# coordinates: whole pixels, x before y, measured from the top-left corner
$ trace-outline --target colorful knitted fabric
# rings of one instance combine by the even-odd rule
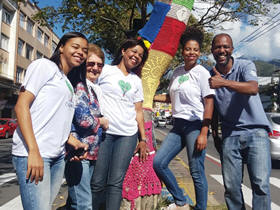
[[[153,49],[167,53],[172,56],[175,56],[179,43],[180,38],[186,27],[185,23],[173,18],[168,17],[166,16],[163,24],[156,38],[151,46],[151,49]]]
[[[140,196],[144,196],[148,195],[159,194],[161,193],[161,184],[153,168],[153,161],[155,154],[155,150],[153,146],[152,139],[152,121],[148,121],[150,122],[145,122],[145,126],[146,136],[148,140],[147,143],[149,150],[150,148],[150,153],[148,156],[147,160],[143,163],[139,161],[139,156],[137,155],[134,156],[131,161],[124,180],[123,185],[123,189],[122,194],[123,198],[127,199],[127,200],[131,201],[131,210],[133,210],[135,206],[134,200]]]
[[[144,100],[143,107],[152,109],[153,102],[153,98],[156,90],[159,84],[160,79],[163,74],[167,69],[173,57],[176,53],[179,43],[180,38],[186,27],[195,0],[171,0],[169,1],[163,0],[156,1],[150,18],[143,28],[139,31],[139,35],[146,40],[146,44],[148,48],[150,45],[150,51],[149,56],[142,70],[141,76],[144,93]],[[160,57],[158,58],[152,55],[152,49],[155,52],[159,52]],[[167,58],[167,60],[163,60],[163,58]]]
[[[169,11],[166,16],[174,19],[178,19],[177,20],[185,23],[186,26],[188,21],[188,20],[191,14],[191,11],[185,7],[184,6],[172,3],[171,5],[171,9]]]
[[[153,98],[159,83],[160,83],[160,79],[168,67],[172,59],[172,56],[168,54],[161,51],[151,49],[149,52],[149,57],[141,71],[141,76],[144,95],[143,107],[151,109],[153,104]]]
[[[170,9],[170,6],[171,5],[160,2],[155,2],[151,15],[151,16],[149,20],[142,29],[138,32],[141,37],[149,41],[149,42],[153,42],[157,35],[164,21],[166,15]]]

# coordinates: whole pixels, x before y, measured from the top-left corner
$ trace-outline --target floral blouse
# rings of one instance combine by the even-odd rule
[[[98,99],[92,87],[88,86],[89,95],[86,91],[84,86],[81,82],[76,85],[75,91],[76,101],[74,117],[73,120],[71,134],[82,142],[88,144],[89,146],[88,154],[87,159],[90,160],[96,160],[98,151],[102,136],[102,129],[100,125],[99,117],[101,117],[101,113],[99,104]]]

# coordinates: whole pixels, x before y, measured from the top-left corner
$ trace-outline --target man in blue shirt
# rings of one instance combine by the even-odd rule
[[[243,175],[243,164],[246,163],[248,168],[249,176],[252,185],[253,195],[253,209],[264,210],[271,210],[270,189],[269,180],[271,169],[270,144],[268,137],[268,133],[270,130],[270,125],[264,112],[260,98],[258,94],[258,86],[256,70],[254,63],[246,60],[235,59],[231,56],[233,51],[233,44],[230,35],[226,34],[217,34],[212,41],[212,53],[216,61],[216,65],[211,72],[212,76],[209,80],[210,87],[215,89],[215,107],[221,119],[222,125],[222,137],[220,154],[222,165],[222,170],[225,189],[225,198],[227,206],[229,210],[243,210],[245,207],[241,186]],[[217,128],[217,117],[213,117],[213,121],[212,132],[216,146],[219,140]]]

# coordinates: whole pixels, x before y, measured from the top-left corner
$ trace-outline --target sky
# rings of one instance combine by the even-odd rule
[[[267,17],[261,17],[262,24],[258,26],[252,26],[248,24],[248,19],[251,17],[247,17],[245,20],[236,22],[228,22],[222,24],[223,30],[218,30],[216,29],[212,31],[215,35],[222,32],[227,33],[232,37],[235,50],[234,51],[234,57],[241,57],[241,56],[253,58],[257,58],[263,60],[280,59],[280,21],[278,24],[275,28],[268,32],[251,42],[239,42],[247,36],[254,32],[254,31],[259,32],[263,30],[266,26],[266,25],[261,28],[262,25],[267,22],[271,23],[270,19],[276,15],[276,14],[280,12],[280,5],[275,5],[274,3],[270,12]],[[199,16],[199,9],[196,10],[196,8],[206,8],[210,6],[209,3],[195,1],[194,8],[194,12],[192,12],[195,16]],[[280,20],[280,13],[276,18],[272,19],[273,21]]]
[[[222,32],[226,32],[232,36],[235,49],[234,54],[235,57],[239,57],[241,56],[259,58],[263,60],[280,59],[280,23],[273,29],[269,32],[265,34],[257,39],[251,42],[244,42],[240,43],[240,41],[250,34],[257,30],[260,26],[252,26],[248,25],[247,20],[235,22],[234,23],[230,22],[223,24],[223,31],[219,30],[212,31],[215,35]],[[61,0],[39,0],[38,7],[52,6],[56,6],[60,4]],[[275,8],[271,11],[267,17],[263,17],[263,23],[265,23],[269,20],[279,12],[280,12],[280,4],[272,6]],[[202,5],[202,3],[198,1],[195,1],[194,9],[199,8],[210,6],[208,5]],[[60,38],[63,34],[59,26],[53,29]],[[273,20],[280,20],[280,14]],[[200,15],[195,13],[196,9],[193,13],[195,15]]]

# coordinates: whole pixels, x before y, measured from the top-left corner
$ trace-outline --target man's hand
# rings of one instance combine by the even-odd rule
[[[213,71],[215,74],[216,75],[209,78],[209,82],[210,88],[215,89],[222,87],[226,86],[225,85],[226,80],[225,80],[217,70],[216,67],[213,67]]]
[[[44,170],[44,163],[42,158],[39,152],[40,151],[29,151],[28,157],[27,170],[26,176],[26,180],[30,179],[30,182],[33,182],[35,179],[35,184],[38,184],[38,182],[43,180]]]
[[[149,153],[149,148],[148,150],[147,143],[144,141],[140,141],[137,146],[134,152],[135,155],[138,151],[139,153],[139,158],[140,162],[143,162],[147,160],[147,157]]]

